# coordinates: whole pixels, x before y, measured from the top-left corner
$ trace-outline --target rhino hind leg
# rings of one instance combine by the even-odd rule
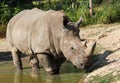
[[[14,65],[17,67],[18,70],[24,69],[22,67],[22,63],[20,55],[20,51],[15,47],[12,47],[11,53],[12,52],[13,61]]]
[[[30,55],[30,60],[29,58],[30,62],[30,67],[31,65],[32,69],[34,72],[39,70],[40,69],[38,57],[35,55]]]

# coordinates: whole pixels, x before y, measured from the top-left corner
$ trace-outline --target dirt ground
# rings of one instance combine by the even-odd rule
[[[99,59],[98,61],[99,63],[94,67],[98,66],[97,67],[95,70],[93,66],[92,70],[93,68],[94,70],[86,76],[85,81],[86,82],[90,82],[88,81],[92,79],[92,76],[98,76],[96,75],[103,76],[109,73],[113,72],[114,76],[115,74],[115,72],[120,73],[120,23],[116,23],[118,24],[100,25],[94,25],[86,27],[80,28],[80,34],[81,38],[87,39],[88,41],[92,41],[96,40],[97,41],[97,45],[96,49],[95,54],[98,55]],[[1,56],[0,61],[5,60],[4,58],[9,58],[6,60],[12,60],[11,55],[8,48],[7,43],[5,38],[1,39],[0,40],[0,56],[4,55],[2,54],[6,55],[6,52],[8,56],[4,57],[2,57]],[[120,83],[120,81],[117,82]]]
[[[96,52],[95,54],[99,55],[98,57],[99,59],[95,64],[94,66],[97,66],[97,69],[94,70],[86,76],[85,81],[86,82],[90,83],[89,82],[89,80],[91,80],[93,76],[103,76],[107,74],[112,73],[114,75],[116,75],[118,72],[120,75],[120,25],[118,22],[117,24],[103,25],[96,25],[85,27],[87,29],[81,29],[81,33],[80,34],[82,38],[85,38],[89,40],[90,41],[96,40],[97,41],[97,45]],[[115,81],[117,82],[113,82],[116,83],[120,83],[120,81]]]

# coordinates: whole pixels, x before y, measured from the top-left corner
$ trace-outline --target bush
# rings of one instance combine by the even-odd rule
[[[107,23],[112,23],[120,21],[120,1],[115,1],[117,2],[112,2],[109,4],[103,3],[99,6],[95,7],[94,10],[95,14],[94,15],[91,19],[90,25],[91,24],[96,24],[100,23],[98,24],[102,23],[106,24]]]
[[[89,15],[89,3],[88,1],[90,0],[51,0],[51,3],[47,2],[49,1],[43,0],[33,0],[32,4],[31,2],[27,3],[24,3],[24,5],[20,4],[20,2],[15,2],[18,4],[16,5],[12,5],[12,6],[5,3],[5,1],[0,2],[0,34],[4,32],[5,33],[4,29],[3,29],[10,19],[10,18],[16,14],[20,11],[26,9],[30,9],[34,7],[35,7],[45,10],[51,9],[58,10],[62,10],[69,16],[72,21],[77,21],[81,15],[84,19],[84,24],[83,22],[82,26],[93,24],[107,23],[111,23],[118,22],[120,21],[120,0],[109,0],[112,2],[108,3],[107,4],[106,0],[94,0],[93,3],[93,15],[91,18]]]
[[[7,24],[11,17],[12,17],[22,10],[27,8],[32,8],[33,6],[30,4],[28,5],[27,3],[26,5],[23,6],[21,6],[22,4],[20,4],[19,3],[17,4],[17,1],[15,5],[12,3],[7,2],[7,0],[0,1],[0,37],[4,37],[5,36],[5,32],[6,32],[6,26],[7,26]],[[12,1],[15,1],[15,0]],[[10,1],[10,0],[9,0]],[[14,2],[15,3],[15,2]],[[17,4],[17,5],[16,5]]]

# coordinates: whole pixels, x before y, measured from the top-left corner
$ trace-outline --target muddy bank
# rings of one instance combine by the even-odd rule
[[[92,68],[91,67],[92,72],[91,72],[86,76],[85,81],[89,83],[94,77],[98,76],[102,77],[109,74],[117,75],[119,74],[120,76],[120,24],[112,24],[108,25],[96,25],[87,27],[87,29],[85,26],[85,29],[81,29],[81,33],[80,34],[82,38],[88,38],[89,41],[97,40],[97,46],[96,50],[95,55],[99,55],[96,57],[98,57],[98,61],[95,62]],[[113,81],[115,82],[114,83],[118,82],[118,80],[120,80],[120,79],[117,79]]]

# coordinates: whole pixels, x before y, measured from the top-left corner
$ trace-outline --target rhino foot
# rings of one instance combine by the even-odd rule
[[[47,71],[47,73],[51,75],[55,75],[59,74],[59,70],[54,70],[52,71]]]

